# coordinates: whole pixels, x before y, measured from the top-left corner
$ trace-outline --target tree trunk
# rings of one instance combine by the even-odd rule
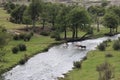
[[[67,37],[67,32],[66,27],[65,25],[64,37],[65,40]]]
[[[97,19],[97,31],[99,32],[100,31],[99,24],[99,17],[97,17],[96,21]]]
[[[112,28],[110,28],[110,35],[112,32]]]
[[[76,38],[78,38],[78,29],[77,24],[75,28],[76,32],[75,35],[76,33]]]
[[[43,18],[43,22],[42,25],[43,23],[42,29],[46,28],[45,27],[45,20]]]
[[[117,26],[116,29],[116,34],[118,31],[117,30]]]
[[[74,40],[75,36],[75,28],[73,28],[72,37]]]
[[[52,28],[54,31],[55,27],[55,23],[56,22],[52,21]]]
[[[35,20],[32,20],[32,24],[33,26],[32,27],[34,33],[35,31]]]

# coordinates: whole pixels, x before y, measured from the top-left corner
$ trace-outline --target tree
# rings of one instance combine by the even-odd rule
[[[110,34],[112,34],[112,29],[119,27],[118,26],[118,22],[119,24],[118,20],[118,16],[115,14],[111,12],[112,13],[108,13],[104,16],[103,20],[104,18],[104,25],[109,28],[110,28]]]
[[[22,23],[23,21],[23,14],[26,9],[26,6],[24,5],[23,5],[16,7],[11,13],[11,19],[9,19],[13,22],[18,23]]]
[[[27,8],[24,12],[23,17],[23,22],[21,23],[26,24],[26,26],[27,28],[29,24],[32,24],[32,21],[28,12],[28,10]]]
[[[32,22],[33,28],[35,27],[35,23],[36,21],[39,17],[40,12],[41,12],[42,7],[41,4],[42,6],[42,1],[40,0],[32,0],[32,2],[29,6],[29,8],[28,12],[31,18]]]
[[[7,10],[8,14],[9,13],[13,12],[11,11],[15,9],[16,5],[10,1],[8,2],[4,5],[4,9]]]
[[[120,26],[120,7],[118,6],[112,6],[108,8],[108,12],[112,12],[116,14],[118,16],[119,24]],[[116,33],[117,31],[117,26],[116,28]]]
[[[42,29],[46,28],[45,27],[45,23],[48,21],[48,17],[49,13],[48,15],[49,11],[48,13],[49,9],[49,5],[48,7],[49,3],[43,3],[43,6],[42,11],[40,15],[40,20],[42,20]]]
[[[72,25],[73,35],[73,39],[76,38],[78,38],[78,28],[82,27],[80,26],[84,26],[84,27],[88,24],[90,23],[90,17],[86,10],[83,8],[76,7],[70,11],[69,18],[70,22]]]
[[[50,23],[52,23],[52,29],[55,29],[56,18],[58,13],[60,9],[60,6],[57,4],[49,4],[48,7],[49,5],[48,9],[49,8],[48,12],[49,16],[48,14],[49,18]]]
[[[100,22],[100,17],[103,16],[104,16],[105,12],[105,11],[104,7],[100,6],[91,6],[88,8],[88,12],[93,15],[93,17],[97,25],[97,29],[98,33],[100,30],[99,26]]]
[[[60,27],[60,29],[61,27],[64,32],[64,39],[68,38],[67,37],[67,26],[69,25],[68,20],[68,16],[67,16],[70,11],[71,10],[69,6],[63,5],[61,10],[60,10],[58,15],[57,16],[57,22]]]

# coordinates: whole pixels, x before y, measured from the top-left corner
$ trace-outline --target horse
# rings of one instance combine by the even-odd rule
[[[80,47],[82,49],[86,49],[86,46],[76,44],[75,46],[79,48]]]

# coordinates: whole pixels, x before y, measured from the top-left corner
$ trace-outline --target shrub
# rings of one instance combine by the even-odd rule
[[[107,62],[105,62],[103,63],[98,66],[97,67],[96,69],[99,73],[99,79],[97,80],[111,80],[114,76],[114,71],[112,65]]]
[[[113,45],[113,49],[116,50],[120,50],[120,41],[118,40],[116,40]]]
[[[82,60],[87,60],[87,56],[86,56],[82,58],[84,59]]]
[[[49,33],[44,31],[43,31],[39,34],[45,36],[49,36]]]
[[[19,62],[20,65],[24,65],[28,60],[29,58],[27,54],[25,54],[23,60],[22,58]]]
[[[26,45],[24,44],[19,44],[18,47],[20,51],[26,51]]]
[[[109,53],[105,54],[105,57],[113,57],[113,55]]]
[[[111,39],[108,39],[107,42],[111,42]]]
[[[19,62],[20,65],[24,65],[26,61],[23,59],[22,58]]]
[[[19,38],[20,40],[19,35],[14,35],[13,38],[13,40],[19,40]]]
[[[120,37],[118,37],[119,42],[120,41]]]
[[[31,37],[35,34],[32,32],[28,33],[32,36]]]
[[[50,38],[56,38],[54,39],[58,41],[61,40],[59,32],[55,31],[56,32],[52,32],[50,36],[52,37]]]
[[[19,50],[18,47],[14,47],[13,46],[12,51],[14,54],[18,53]]]
[[[104,51],[106,47],[107,46],[103,43],[102,42],[99,46],[98,44],[98,48],[100,51]]]
[[[61,40],[59,33],[57,36],[56,34],[55,40],[59,41],[60,40]]]
[[[29,34],[28,34],[24,37],[24,41],[30,41],[30,40],[32,36]]]
[[[23,38],[27,35],[25,34],[20,34],[19,37],[21,39],[25,39]]]
[[[58,35],[58,33],[59,32],[55,31],[51,33],[50,36],[52,38],[56,38],[56,35]]]
[[[81,66],[82,62],[78,61],[77,61],[73,63],[75,69],[76,68],[81,68]]]

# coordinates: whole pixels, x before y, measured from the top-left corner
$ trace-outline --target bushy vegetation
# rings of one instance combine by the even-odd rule
[[[118,40],[116,40],[113,45],[113,49],[116,50],[120,50],[120,41]]]
[[[48,32],[43,31],[39,34],[45,36],[49,36],[49,32]]]
[[[13,40],[19,40],[30,41],[30,40],[33,35],[33,33],[26,34],[20,33],[22,34],[17,35],[19,34],[15,34],[13,37]]]
[[[114,77],[114,73],[112,65],[107,62],[103,62],[105,63],[99,65],[99,67],[98,65],[96,69],[99,73],[99,76],[98,80],[110,80]]]
[[[18,47],[20,51],[26,51],[26,45],[24,44],[19,44]]]
[[[12,50],[13,53],[16,54],[18,53],[19,49],[18,47],[13,47]]]
[[[12,48],[12,52],[15,54],[16,54],[20,51],[26,51],[27,49],[26,45],[24,44],[20,44]]]
[[[24,56],[19,62],[20,65],[23,65],[28,61],[29,57],[26,53]]]
[[[106,57],[112,57],[114,56],[110,53],[106,53],[105,56]]]
[[[77,61],[73,63],[74,67],[75,68],[76,68],[80,69],[82,66],[82,62],[81,61]]]
[[[103,51],[107,48],[106,47],[105,43],[100,43],[100,45],[98,45],[98,49],[101,51]]]

